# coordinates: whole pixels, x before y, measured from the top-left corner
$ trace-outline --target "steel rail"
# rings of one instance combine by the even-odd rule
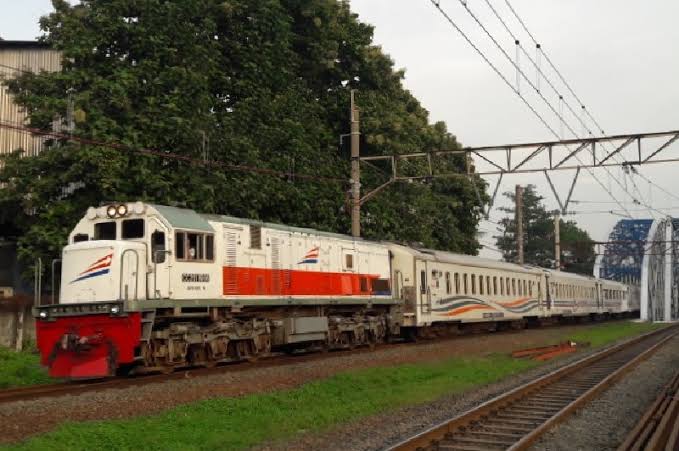
[[[140,373],[132,377],[117,377],[84,381],[77,381],[4,389],[0,389],[0,405],[23,400],[30,400],[68,395],[77,395],[87,392],[108,389],[116,389],[152,383],[158,383],[170,380],[199,377],[228,372],[237,372],[260,368],[290,365],[318,360],[325,360],[352,354],[370,353],[377,349],[388,349],[394,347],[425,346],[435,342],[473,338],[472,334],[462,336],[456,335],[447,336],[434,340],[425,340],[408,343],[397,342],[376,344],[372,347],[368,346],[351,349],[339,349],[328,352],[309,352],[292,355],[276,354],[253,361],[236,361],[219,365],[215,367],[180,368],[170,374],[158,373]],[[493,332],[493,334],[506,334],[523,333],[520,331],[506,330]],[[563,327],[573,327],[573,324],[565,323]],[[587,326],[593,323],[583,323],[578,326]]]
[[[679,449],[679,372],[678,371],[663,390],[660,395],[643,416],[617,451],[667,451]]]
[[[389,451],[403,451],[449,449],[498,449],[525,450],[550,429],[615,382],[627,372],[679,333],[676,326],[671,326],[630,339],[559,369],[486,402],[471,410],[390,447]]]

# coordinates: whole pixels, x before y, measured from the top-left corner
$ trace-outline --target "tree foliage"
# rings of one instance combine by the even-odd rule
[[[59,253],[69,231],[89,206],[112,200],[141,200],[189,207],[202,212],[214,212],[341,232],[349,231],[349,219],[345,206],[349,184],[296,179],[294,174],[311,174],[348,180],[349,158],[337,142],[348,129],[349,90],[357,89],[362,116],[363,154],[390,154],[460,147],[444,123],[430,124],[427,112],[403,85],[404,72],[394,68],[393,61],[373,44],[373,27],[359,21],[345,0],[84,0],[73,7],[63,0],[53,0],[54,12],[41,19],[42,39],[63,53],[63,71],[56,73],[24,74],[7,82],[18,103],[29,113],[30,125],[47,131],[64,127],[70,100],[75,121],[74,135],[92,144],[54,138],[37,158],[22,158],[20,150],[5,159],[0,174],[0,222],[19,235],[20,255],[28,262],[40,256],[45,262]],[[469,253],[478,252],[475,230],[486,198],[484,181],[474,176],[477,191],[467,177],[395,185],[365,204],[362,226],[366,237],[420,242],[426,246]],[[116,142],[133,149],[152,148],[190,158],[287,172],[290,176],[280,177],[245,171],[230,171],[101,146],[94,142]],[[386,177],[379,168],[363,167],[363,189],[378,186]],[[436,160],[436,170],[467,172],[465,160],[458,157]],[[401,169],[415,173],[424,169],[423,163],[408,162]]]
[[[523,196],[524,260],[526,264],[551,268],[555,265],[554,250],[554,218],[552,213],[547,211],[543,203],[544,198],[537,193],[533,184],[525,187]],[[588,233],[584,230],[578,227],[576,221],[566,221],[560,218],[561,265],[561,270],[591,276],[595,259],[594,245]],[[515,208],[503,208],[502,210],[512,215],[501,219],[500,224],[503,229],[503,235],[496,237],[496,244],[503,253],[504,261],[517,262]],[[515,193],[507,192],[503,194],[515,205]]]

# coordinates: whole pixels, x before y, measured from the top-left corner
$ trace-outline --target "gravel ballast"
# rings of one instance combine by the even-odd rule
[[[318,435],[308,434],[286,443],[268,444],[259,448],[263,450],[295,450],[302,449],[325,450],[335,450],[340,449],[349,451],[382,450],[475,407],[480,404],[556,369],[605,348],[601,348],[563,358],[534,369],[475,390],[445,397],[434,402],[408,407],[363,419],[359,421],[341,426],[327,433]],[[673,339],[674,344],[669,344],[661,349],[665,356],[673,346],[677,355],[677,339]],[[573,441],[565,438],[563,450],[581,449],[586,450],[600,448],[594,447],[573,448],[566,446]],[[641,411],[645,410],[645,405],[639,407]],[[610,405],[605,412],[611,413]],[[551,450],[556,448],[541,448]],[[653,391],[651,386],[648,391]]]
[[[79,395],[16,402],[0,406],[0,443],[15,442],[53,429],[62,423],[125,418],[161,412],[178,405],[216,397],[231,397],[291,388],[348,370],[412,363],[438,361],[455,357],[490,355],[494,353],[508,353],[514,350],[557,342],[569,334],[582,330],[582,326],[534,329],[524,331],[464,336],[453,339],[414,345],[404,345],[379,348],[373,352],[328,355],[321,359],[302,362],[294,362],[281,366],[259,367],[192,378],[84,393]],[[331,439],[324,449],[337,449],[336,443],[343,443],[343,449],[379,449],[385,444],[434,424],[452,414],[457,413],[568,362],[583,356],[585,351],[576,354],[476,391],[444,399],[431,405],[414,407],[363,420],[358,424],[341,427],[328,435]],[[300,444],[306,443],[307,437],[302,436]]]
[[[565,422],[555,428],[542,438],[532,449],[533,451],[613,450],[617,449],[657,397],[679,368],[679,338],[675,337],[666,344],[647,360],[643,362],[595,400],[589,403]]]

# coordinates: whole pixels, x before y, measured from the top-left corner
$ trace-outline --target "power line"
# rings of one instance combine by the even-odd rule
[[[593,123],[598,129],[602,135],[605,135],[603,128],[596,119],[585,106],[584,102],[579,98],[565,78],[552,61],[548,54],[545,52],[544,47],[540,44],[529,30],[524,22],[510,3],[509,0],[504,0],[509,9],[514,16],[531,39],[550,66],[576,101],[580,104],[582,111],[584,111]],[[636,172],[633,174],[637,175],[665,193],[678,200],[679,198],[653,182],[642,174]],[[642,198],[640,191],[637,186],[637,190]],[[575,118],[580,116],[574,114]]]
[[[573,135],[577,137],[578,135],[546,98],[518,65],[507,53],[504,49],[478,18],[471,10],[468,4],[465,0],[458,0],[468,13],[491,40],[497,48],[514,67],[521,76],[531,87],[550,109],[566,126]],[[610,190],[606,188],[602,182],[596,177],[591,169],[586,168],[589,173],[597,182],[614,200],[617,200]],[[615,178],[612,179],[633,199],[636,200],[632,194]],[[444,12],[438,3],[432,0],[432,2],[451,23],[453,21]],[[545,124],[550,131],[559,139],[561,139],[557,133],[549,126]],[[572,156],[582,164],[584,164],[576,154]],[[612,177],[612,175],[606,167],[605,169],[608,175]],[[652,209],[654,208],[644,203],[647,208]],[[513,90],[519,92],[518,88]],[[621,203],[621,208],[625,208]],[[660,215],[665,215],[661,211]]]
[[[235,165],[217,161],[197,159],[167,151],[147,148],[137,148],[125,144],[108,142],[83,138],[68,134],[46,131],[28,127],[15,125],[8,122],[0,121],[0,127],[34,135],[74,141],[82,144],[91,145],[109,148],[115,150],[131,152],[137,153],[142,155],[151,156],[203,166],[210,168],[215,167],[231,171],[245,172],[284,177],[291,177],[298,179],[348,184],[348,180],[338,178],[287,172],[264,168],[245,165]]]
[[[458,32],[467,42],[482,58],[504,82],[522,101],[547,129],[549,130],[560,140],[559,136],[540,114],[510,82],[488,58],[471,40],[442,8],[440,5],[440,0],[429,0],[439,11],[444,17]],[[586,168],[595,181],[608,193],[610,197],[617,201],[614,195],[603,184],[599,179],[595,177],[590,169]]]
[[[23,73],[30,74],[34,73],[34,72],[27,70],[18,68],[18,67],[8,65],[1,63],[0,62],[0,67],[2,67],[8,69],[17,71]]]

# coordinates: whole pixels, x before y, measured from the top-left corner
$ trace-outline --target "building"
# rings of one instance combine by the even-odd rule
[[[0,40],[0,78],[5,79],[11,79],[23,71],[35,72],[46,71],[59,71],[61,67],[61,52],[52,49],[45,43],[33,41],[14,41]],[[18,149],[23,149],[28,157],[36,155],[42,150],[44,139],[25,132],[0,127],[0,155],[6,154]],[[1,83],[0,88],[0,123],[22,126],[26,124],[26,116],[15,103],[6,86]]]

